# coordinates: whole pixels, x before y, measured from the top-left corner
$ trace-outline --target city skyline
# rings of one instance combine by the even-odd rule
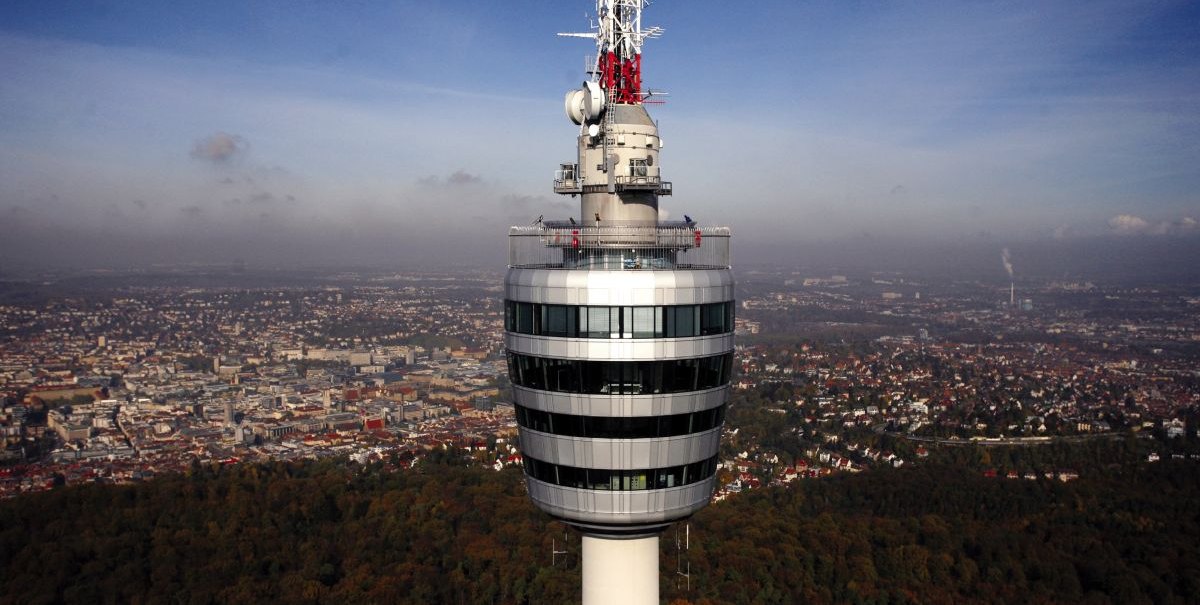
[[[10,229],[0,247],[6,266],[245,261],[252,264],[453,263],[503,251],[492,227],[573,214],[572,204],[549,191],[553,165],[570,159],[572,127],[560,120],[562,90],[577,86],[588,46],[552,34],[586,29],[583,11],[572,5],[531,6],[517,11],[481,2],[441,6],[362,3],[334,7],[230,4],[200,7],[21,3],[9,8],[0,31],[0,57],[10,81],[0,92],[0,211]],[[749,261],[755,245],[863,247],[886,259],[894,249],[972,247],[999,272],[998,249],[1013,245],[1138,248],[1157,261],[1168,250],[1194,250],[1198,232],[1200,62],[1194,30],[1200,11],[1186,3],[983,4],[950,11],[945,5],[809,5],[768,2],[732,16],[717,3],[656,2],[652,22],[668,25],[663,39],[648,43],[647,84],[671,94],[656,112],[671,159],[663,175],[685,185],[664,207],[676,219],[685,210],[706,224],[738,198],[731,225],[743,235]],[[536,143],[492,152],[519,133]]]

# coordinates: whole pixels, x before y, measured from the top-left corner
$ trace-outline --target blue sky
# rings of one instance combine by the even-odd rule
[[[0,244],[0,255],[21,262],[132,262],[140,259],[383,262],[396,256],[441,256],[494,238],[501,248],[503,225],[578,212],[573,200],[549,193],[553,168],[573,155],[574,128],[561,113],[561,94],[580,83],[588,42],[556,38],[554,32],[583,30],[591,1],[545,2],[12,2],[0,8],[0,215],[13,228]],[[661,0],[647,10],[646,19],[667,32],[646,46],[646,81],[671,95],[665,105],[651,107],[665,138],[664,171],[677,193],[661,203],[674,217],[686,212],[706,223],[731,224],[740,237],[774,242],[871,240],[1014,242],[1087,237],[1195,237],[1200,207],[1200,5],[1194,2],[717,2]],[[35,242],[70,242],[47,252]]]

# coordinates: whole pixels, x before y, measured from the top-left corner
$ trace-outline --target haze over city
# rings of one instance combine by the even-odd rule
[[[486,265],[504,253],[498,226],[574,214],[573,201],[549,192],[553,168],[572,157],[572,125],[562,118],[562,91],[578,86],[588,44],[552,35],[588,27],[583,11],[575,3],[209,3],[202,6],[96,2],[77,4],[18,2],[7,4],[0,28],[0,215],[8,229],[0,244],[1,272],[44,266],[134,266],[166,262],[245,262],[252,265]],[[653,110],[666,142],[663,174],[678,185],[663,213],[733,226],[742,265],[767,258],[847,264],[953,262],[1003,278],[999,249],[1012,247],[1018,273],[1048,264],[1047,274],[1077,268],[1052,264],[1070,256],[1095,272],[1116,261],[1132,273],[1156,265],[1194,279],[1182,257],[1196,258],[1200,210],[1200,8],[1189,2],[1101,2],[945,4],[760,2],[732,14],[718,2],[656,2],[652,22],[667,25],[645,67],[648,87],[669,92]]]

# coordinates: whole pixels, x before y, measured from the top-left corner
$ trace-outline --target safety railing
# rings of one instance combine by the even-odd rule
[[[509,237],[509,266],[513,268],[544,268],[626,270],[729,269],[730,231],[728,227],[698,227],[690,224],[589,226],[558,223],[544,223],[539,225],[511,227]]]

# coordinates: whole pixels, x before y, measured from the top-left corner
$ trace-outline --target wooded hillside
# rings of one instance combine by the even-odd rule
[[[0,603],[566,603],[579,599],[578,534],[568,534],[568,552],[554,569],[550,565],[551,539],[562,540],[564,530],[527,503],[519,472],[470,469],[445,461],[395,473],[339,461],[198,468],[193,472],[129,486],[82,485],[0,502]],[[1148,465],[1067,483],[988,478],[957,468],[932,466],[868,472],[747,493],[704,510],[691,521],[691,591],[677,587],[674,529],[662,539],[663,598],[698,603],[1185,603],[1200,600],[1200,474],[1191,460]]]

